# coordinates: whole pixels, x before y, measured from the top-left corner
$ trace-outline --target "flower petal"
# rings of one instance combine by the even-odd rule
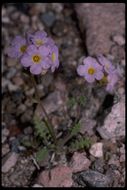
[[[31,56],[30,56],[26,54],[21,58],[21,63],[24,67],[28,67],[32,65],[32,61]]]
[[[44,46],[40,46],[39,49],[40,54],[43,56],[47,56],[49,53],[49,48],[48,48]]]
[[[77,68],[77,72],[80,76],[84,76],[86,72],[85,66],[83,65],[79,65]]]
[[[97,80],[101,80],[102,79],[104,75],[102,71],[98,71],[95,73],[95,77]]]
[[[89,64],[89,65],[97,63],[96,59],[89,56],[83,60],[84,65],[85,64]]]
[[[45,69],[51,68],[50,67],[50,60],[47,58],[45,59],[40,63],[42,68]]]
[[[26,52],[30,55],[32,55],[32,54],[37,52],[38,50],[36,46],[34,45],[29,45],[27,48]]]
[[[89,74],[85,75],[85,79],[90,83],[92,83],[96,80],[95,79],[94,75],[87,75]]]
[[[36,65],[38,64],[33,64],[30,68],[30,72],[33,74],[38,75],[42,72],[42,69],[40,64]]]

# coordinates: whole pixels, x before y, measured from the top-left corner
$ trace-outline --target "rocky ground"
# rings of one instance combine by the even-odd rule
[[[2,11],[2,110],[2,186],[7,187],[103,187],[125,187],[125,88],[124,84],[125,80],[125,7],[124,3],[86,3],[82,4],[50,3],[35,3],[33,4],[11,3],[2,5]],[[23,75],[22,68],[16,61],[9,58],[4,54],[4,50],[8,45],[10,40],[17,34],[22,34],[31,29],[35,29],[44,30],[54,39],[60,50],[60,67],[54,74],[48,73],[42,78],[37,78],[41,99],[56,130],[63,134],[71,128],[75,121],[79,120],[81,124],[80,136],[89,137],[91,144],[89,148],[85,148],[68,155],[61,153],[58,159],[54,159],[53,163],[50,169],[51,179],[48,174],[49,172],[48,163],[42,164],[38,164],[34,156],[39,147],[36,144],[35,128],[32,119],[34,115],[39,113],[39,107],[34,104],[32,100],[35,91],[28,79]],[[122,76],[117,85],[115,93],[112,95],[108,94],[104,89],[96,86],[92,87],[76,74],[76,67],[81,63],[84,57],[88,55],[96,55],[103,52],[114,64],[120,68]],[[79,106],[75,99],[84,96],[86,101],[83,101],[83,105]],[[31,148],[23,142],[28,142],[35,145]]]

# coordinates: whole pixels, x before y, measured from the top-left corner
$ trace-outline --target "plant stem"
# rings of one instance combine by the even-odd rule
[[[42,110],[45,115],[46,119],[45,122],[48,129],[54,141],[55,145],[57,145],[57,141],[54,129],[48,115],[42,103],[38,92],[37,85],[35,79],[33,75],[31,75],[31,79],[34,87],[35,89],[36,97],[38,101],[39,105],[40,105]]]

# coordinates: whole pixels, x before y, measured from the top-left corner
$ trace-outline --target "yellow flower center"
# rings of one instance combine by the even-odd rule
[[[38,64],[40,62],[41,58],[39,55],[34,55],[32,58],[33,62],[36,64]]]
[[[55,53],[52,53],[52,57],[51,58],[53,62],[56,60],[56,56]]]
[[[95,69],[91,67],[91,68],[88,69],[88,74],[93,75],[95,73]]]
[[[24,45],[20,47],[20,50],[23,54],[26,50],[27,46],[25,45]]]
[[[37,41],[36,39],[36,45],[43,45],[44,44],[43,41],[38,39]]]

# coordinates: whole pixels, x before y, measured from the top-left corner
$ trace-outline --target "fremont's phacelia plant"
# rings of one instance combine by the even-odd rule
[[[87,82],[92,83],[96,80],[95,79],[102,85],[107,85],[106,88],[107,91],[111,93],[113,93],[115,86],[119,78],[119,73],[118,69],[115,69],[114,65],[108,59],[102,55],[98,55],[96,60],[95,58],[89,56],[83,60],[83,65],[79,65],[77,68],[77,73],[81,76],[85,78]]]
[[[26,38],[24,38],[20,36],[16,36],[12,41],[10,45],[11,46],[6,49],[6,53],[12,58],[19,58],[19,62],[20,62],[22,66],[26,67],[30,67],[30,72],[35,75],[44,74],[50,69],[53,73],[57,67],[58,69],[59,64],[59,60],[58,56],[59,52],[58,51],[58,47],[56,46],[54,41],[49,37],[47,37],[47,33],[43,31],[37,31],[32,33],[28,32],[26,35]]]

